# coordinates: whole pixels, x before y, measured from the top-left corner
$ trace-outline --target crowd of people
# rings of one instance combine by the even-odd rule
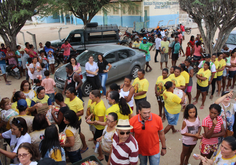
[[[53,47],[47,42],[44,48],[40,42],[40,49],[37,54],[30,44],[26,43],[25,53],[18,47],[20,54],[29,54],[27,60],[22,59],[22,71],[27,68],[29,79],[23,80],[17,91],[13,92],[12,98],[5,97],[0,101],[1,115],[1,121],[0,126],[6,130],[0,135],[10,146],[11,152],[0,149],[0,153],[11,159],[15,163],[19,163],[23,165],[34,165],[48,159],[65,164],[68,158],[71,163],[81,161],[83,153],[89,149],[85,136],[82,131],[89,128],[93,136],[89,141],[93,141],[98,151],[98,160],[106,160],[109,165],[139,164],[146,165],[149,160],[149,165],[158,165],[162,156],[167,153],[166,135],[170,130],[174,133],[180,132],[182,136],[182,151],[179,155],[181,165],[190,165],[189,159],[199,139],[200,142],[199,148],[201,153],[192,155],[195,159],[200,160],[200,164],[207,165],[236,164],[236,124],[235,120],[236,104],[232,103],[233,93],[229,88],[233,89],[236,78],[236,49],[230,51],[226,46],[223,51],[211,55],[207,54],[198,66],[199,70],[196,74],[197,82],[197,95],[192,99],[192,92],[194,72],[189,56],[193,56],[199,60],[203,58],[202,54],[204,50],[200,36],[190,38],[185,55],[182,50],[183,31],[169,39],[158,34],[156,40],[156,52],[154,61],[158,63],[157,58],[159,51],[161,55],[161,65],[162,75],[158,77],[154,88],[159,108],[159,114],[151,113],[151,104],[146,100],[150,82],[145,78],[145,69],[138,70],[138,77],[132,81],[131,76],[125,76],[123,84],[119,85],[112,83],[106,91],[106,85],[107,74],[112,66],[102,55],[98,55],[96,64],[93,56],[90,56],[85,66],[87,79],[92,86],[87,107],[84,106],[81,89],[82,82],[81,67],[75,57],[70,57],[68,51],[71,47],[67,41],[60,49],[65,49],[65,59],[71,63],[66,66],[67,77],[63,93],[56,93],[54,89],[56,83],[49,76],[54,73]],[[146,58],[146,72],[152,71],[149,61],[151,60],[150,51],[153,45],[144,37],[141,42],[139,36],[131,46],[145,52]],[[210,100],[214,95],[216,81],[218,86],[217,98],[209,108],[209,114],[201,121],[198,115],[197,104],[201,93],[202,101],[200,109],[208,109],[205,105],[206,96],[210,93]],[[0,62],[13,63],[13,54],[8,47],[5,57],[4,52]],[[181,110],[183,111],[183,118],[181,130],[176,128]],[[184,62],[176,66],[181,51],[186,58]],[[81,128],[83,115],[88,126]],[[168,69],[168,55],[172,62],[172,67]],[[164,127],[163,123],[166,119],[168,124]],[[104,99],[108,102],[108,106],[105,106]],[[166,68],[162,68],[163,61]],[[7,85],[11,84],[5,79]],[[212,91],[208,90],[212,85]],[[19,60],[15,63],[19,65]],[[225,82],[228,77],[228,83]]]

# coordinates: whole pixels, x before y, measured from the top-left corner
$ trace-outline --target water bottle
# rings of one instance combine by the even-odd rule
[[[100,142],[97,142],[95,148],[94,152],[97,153],[98,153],[99,143]]]

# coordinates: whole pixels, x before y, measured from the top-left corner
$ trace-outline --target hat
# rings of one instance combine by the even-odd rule
[[[21,99],[17,101],[17,106],[19,110],[19,108],[22,109],[27,108],[27,104],[26,100],[22,99]]]
[[[143,37],[143,41],[144,39],[147,40],[147,38],[145,37]]]
[[[137,35],[133,38],[135,39],[139,39],[139,37]]]
[[[119,119],[118,122],[117,126],[116,124],[116,129],[123,130],[129,130],[133,129],[133,126],[131,126],[128,119],[124,120],[123,119]]]

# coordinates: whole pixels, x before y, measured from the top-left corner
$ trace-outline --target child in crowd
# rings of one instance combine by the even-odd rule
[[[39,47],[38,52],[40,56],[40,53],[43,49],[43,45],[41,41],[39,44]]]
[[[41,80],[44,80],[46,78],[44,74],[44,73],[47,69],[44,63],[40,63],[40,64],[42,68],[41,73],[42,73],[42,77]]]
[[[48,57],[49,65],[51,70],[51,74],[54,74],[55,70],[54,63],[55,65],[55,57],[54,59],[53,53],[50,49],[48,52]]]
[[[34,86],[32,88],[37,94],[37,90],[41,85],[41,80],[37,79],[34,79]]]
[[[46,78],[42,81],[41,85],[45,88],[45,92],[50,98],[53,105],[54,105],[55,100],[54,95],[55,92],[54,87],[56,87],[56,85],[55,81],[51,78],[49,76],[50,74],[48,70],[47,69],[44,73],[44,74]]]
[[[191,57],[192,47],[190,42],[189,42],[187,43],[186,52],[186,60],[190,55]]]
[[[1,118],[4,122],[8,122],[8,121],[12,116],[16,116],[20,114],[12,109],[11,108],[11,104],[10,99],[6,97],[7,98],[3,98],[0,103],[0,108],[2,109],[1,112]]]
[[[29,77],[25,79],[29,81],[30,78],[32,85],[33,83],[33,76],[31,72],[29,67],[32,62],[32,58],[28,58],[27,61],[26,65],[27,75],[29,75],[25,77]]]
[[[182,138],[183,147],[180,159],[180,165],[187,165],[189,160],[189,158],[193,150],[197,143],[197,140],[202,138],[201,134],[200,136],[201,129],[201,125],[200,120],[197,114],[197,108],[192,104],[190,104],[186,106],[184,113],[184,120],[182,125],[181,134],[183,135]]]
[[[47,70],[48,70],[48,64],[49,60],[47,58],[45,54],[45,51],[41,50],[40,52],[39,59],[40,64],[43,63],[44,63]],[[43,68],[43,67],[42,66],[42,68]],[[44,73],[44,72],[43,71],[43,73]]]
[[[67,39],[63,45],[62,43],[61,49],[59,51],[62,49],[64,49],[64,54],[63,52],[64,59],[64,61],[66,64],[70,56],[70,48],[71,48],[75,51],[76,51],[70,44]]]

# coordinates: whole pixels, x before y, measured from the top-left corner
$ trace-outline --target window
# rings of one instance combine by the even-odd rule
[[[70,40],[69,38],[69,42],[81,42],[81,34],[72,34]]]
[[[116,59],[115,52],[113,52],[108,54],[105,56],[105,60],[106,59],[108,63],[112,63],[116,62]]]
[[[118,56],[119,60],[122,60],[128,58],[130,56],[128,51],[126,50],[119,50],[118,52]]]

